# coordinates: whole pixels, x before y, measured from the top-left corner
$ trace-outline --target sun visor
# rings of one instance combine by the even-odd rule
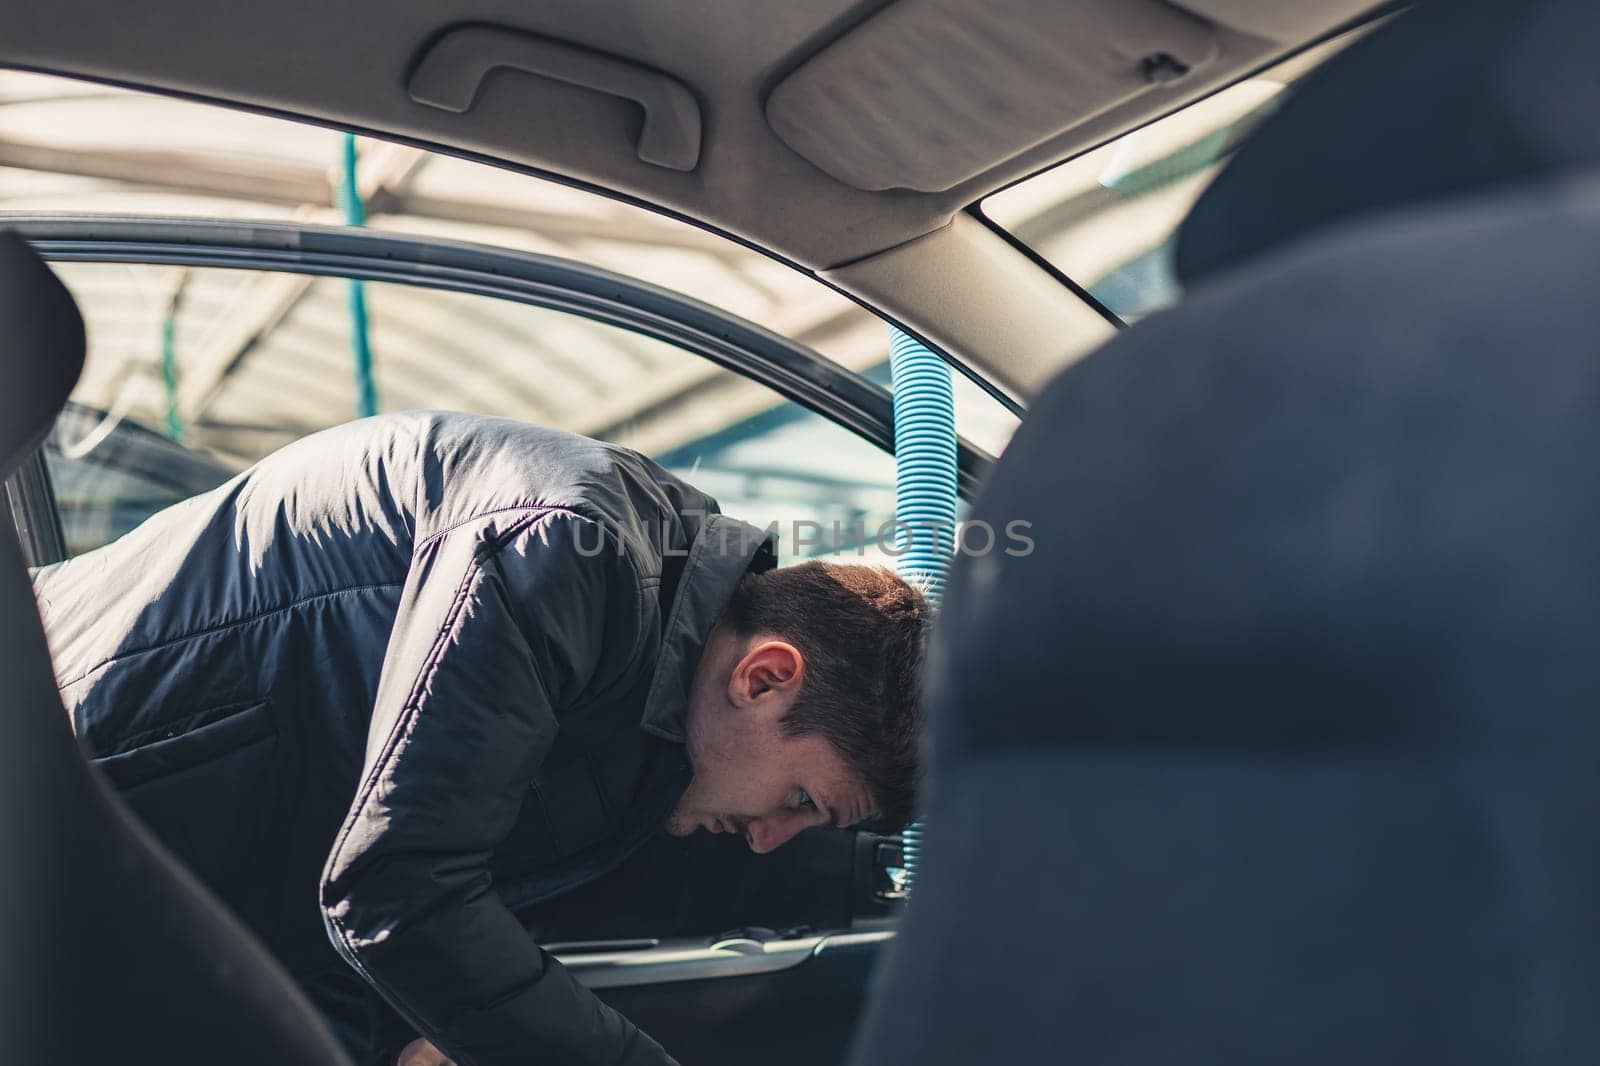
[[[1211,24],[1156,0],[999,0],[975,6],[968,0],[899,0],[813,56],[777,85],[767,100],[766,117],[774,132],[794,151],[844,184],[864,190],[907,189],[926,192],[945,191],[1113,107],[1200,68],[1216,57],[1218,44]]]

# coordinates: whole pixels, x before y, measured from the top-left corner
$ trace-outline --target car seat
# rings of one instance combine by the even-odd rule
[[[17,540],[9,521],[0,521],[0,662],[4,663],[0,718],[0,854],[4,859],[0,918],[0,1061],[69,1064],[125,1061],[194,1064],[338,1064],[347,1060],[299,991],[252,936],[136,823],[81,755],[56,689],[45,641]],[[84,326],[68,292],[26,244],[12,233],[0,233],[0,478],[10,475],[46,434],[78,377],[85,356]]]
[[[933,750],[924,858],[910,908],[853,1055],[854,1063],[1122,1066],[1581,1063],[1600,1059],[1600,846],[1600,313],[1600,172],[1594,171],[1600,79],[1588,54],[1600,22],[1580,0],[1458,5],[1401,16],[1322,71],[1246,144],[1187,223],[1178,248],[1192,289],[1180,307],[1148,317],[1060,376],[1037,401],[987,485],[970,521],[1024,523],[1033,550],[958,559],[929,656]]]

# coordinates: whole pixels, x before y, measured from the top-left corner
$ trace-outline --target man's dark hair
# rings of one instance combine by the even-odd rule
[[[741,637],[769,634],[794,645],[804,656],[805,670],[798,699],[781,723],[786,736],[822,735],[865,782],[877,806],[877,820],[886,829],[899,829],[912,819],[919,779],[919,677],[931,609],[922,593],[887,568],[813,561],[744,576],[720,620]]]

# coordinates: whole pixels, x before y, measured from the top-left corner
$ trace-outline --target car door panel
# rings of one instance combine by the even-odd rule
[[[783,949],[799,958],[782,966],[732,976],[655,982],[646,980],[599,989],[599,996],[661,1042],[685,1066],[717,1066],[758,1062],[768,1066],[815,1066],[843,1061],[879,956],[894,934],[886,932],[836,934]]]

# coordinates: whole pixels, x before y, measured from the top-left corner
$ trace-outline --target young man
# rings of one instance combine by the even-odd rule
[[[809,826],[908,819],[916,770],[915,689],[927,609],[920,595],[886,570],[814,563],[774,571],[771,543],[757,529],[718,513],[715,502],[630,450],[510,421],[449,414],[408,414],[364,420],[296,442],[214,491],[161,512],[119,541],[34,576],[60,684],[80,738],[145,822],[303,978],[327,968],[329,945],[425,1039],[475,1066],[531,1062],[634,1064],[670,1062],[664,1050],[591,995],[526,936],[513,910],[564,893],[608,871],[655,833],[736,832],[765,852]]]

